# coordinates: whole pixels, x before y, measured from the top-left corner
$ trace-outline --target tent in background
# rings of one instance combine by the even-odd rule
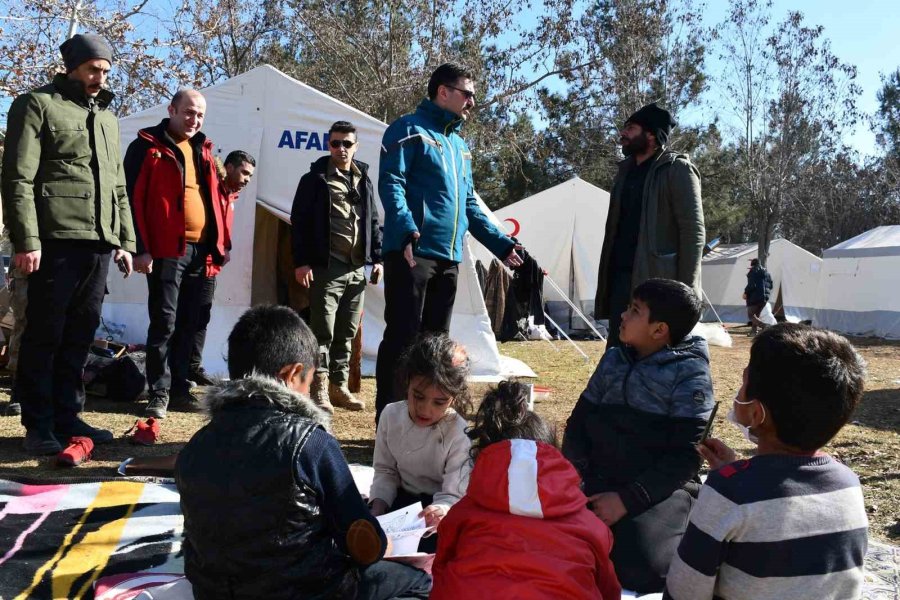
[[[823,254],[824,259],[818,291],[814,322],[815,325],[848,334],[900,339],[900,224],[875,228],[826,250]]]
[[[813,319],[822,260],[785,239],[778,239],[771,242],[767,268],[773,280],[773,288],[770,300],[776,312],[782,311],[788,321],[796,322]],[[746,304],[742,297],[747,282],[746,277],[750,260],[758,257],[758,245],[753,244],[720,245],[703,258],[701,270],[702,288],[707,299],[713,306],[720,319],[724,322],[747,323]],[[707,306],[702,321],[716,321],[716,315]]]
[[[360,144],[357,159],[370,164],[370,174],[376,185],[382,134],[387,125],[284,74],[266,64],[203,91],[207,101],[207,113],[203,130],[214,142],[217,154],[222,160],[231,150],[246,150],[257,159],[256,175],[238,200],[235,213],[231,261],[219,275],[213,311],[204,354],[204,367],[213,372],[225,372],[226,337],[239,316],[252,305],[277,302],[275,258],[279,220],[288,221],[296,186],[313,161],[327,153],[327,132],[333,121],[350,120],[357,126]],[[451,335],[467,347],[471,360],[473,375],[489,378],[512,375],[535,376],[524,363],[500,356],[490,326],[469,251],[460,266],[459,287],[453,315]],[[109,295],[104,302],[103,317],[109,327],[124,326],[124,341],[143,344],[148,326],[146,280],[140,274],[125,280],[113,268],[108,279]],[[368,286],[363,325],[363,374],[374,373],[374,361],[383,331],[383,287]],[[123,152],[141,129],[158,123],[166,114],[167,102],[119,120]]]
[[[582,311],[586,315],[592,314],[597,285],[597,271],[600,259],[610,198],[609,193],[575,176],[567,181],[495,211],[494,215],[501,220],[509,233],[517,238],[557,284]],[[573,313],[560,295],[545,280],[544,299],[549,306],[549,313],[554,320],[569,331],[587,329],[586,325]],[[492,256],[481,244],[472,244],[477,258],[489,266]]]

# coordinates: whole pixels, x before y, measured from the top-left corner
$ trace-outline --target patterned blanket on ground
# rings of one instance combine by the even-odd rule
[[[59,483],[32,485],[0,479],[0,574],[0,599],[94,598],[94,584],[101,577],[133,573],[182,574],[181,540],[183,524],[177,492],[173,484],[119,479],[86,483]],[[900,548],[871,541],[866,560],[866,587],[863,600],[900,600]]]
[[[177,492],[174,485],[124,480],[103,481],[88,483],[62,483],[30,485],[0,479],[0,584],[0,599],[53,598],[94,598],[94,583],[99,577],[134,572],[183,573],[181,543],[183,524]]]

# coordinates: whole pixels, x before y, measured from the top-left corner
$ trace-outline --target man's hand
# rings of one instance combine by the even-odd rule
[[[709,463],[711,470],[716,470],[737,460],[737,456],[735,452],[723,442],[716,438],[709,438],[696,446],[698,453]]]
[[[375,263],[372,267],[370,278],[370,284],[377,285],[380,280],[383,274],[383,265],[380,263]]]
[[[403,255],[408,264],[410,268],[414,268],[417,264],[414,258],[413,249],[413,242],[411,242],[405,246],[403,251]],[[417,232],[413,232],[412,235],[413,240],[417,240],[420,238],[420,234]]]
[[[312,269],[309,265],[306,265],[295,268],[295,280],[303,287],[310,288],[313,281],[313,274]]]
[[[28,252],[15,254],[14,261],[15,268],[22,274],[27,275],[39,270],[41,259],[41,249]]]
[[[387,503],[383,500],[379,498],[372,499],[370,506],[370,511],[373,516],[380,516],[384,514],[388,511],[389,507]]]
[[[119,269],[123,274],[123,278],[127,278],[133,271],[132,258],[131,253],[120,248],[114,250],[113,259],[116,263]]]
[[[517,251],[522,250],[523,246],[516,244],[504,260],[504,264],[511,268],[515,268],[520,266],[524,263],[522,259],[517,253]]]
[[[437,527],[440,522],[448,512],[448,508],[446,505],[438,504],[433,504],[426,507],[418,516],[424,518],[428,527]]]
[[[230,261],[230,250],[226,249],[224,254],[223,261],[223,266],[227,265]]]
[[[144,253],[133,257],[133,270],[138,273],[150,274],[152,271],[152,267],[153,259],[151,253]]]
[[[612,526],[628,513],[618,493],[614,492],[607,492],[593,495],[588,498],[592,511],[608,526]]]

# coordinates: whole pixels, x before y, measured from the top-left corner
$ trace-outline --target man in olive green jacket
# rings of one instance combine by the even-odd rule
[[[28,277],[27,323],[21,343],[14,395],[22,407],[22,422],[26,430],[24,447],[30,454],[56,454],[70,436],[87,436],[97,443],[112,441],[112,433],[89,426],[78,417],[84,405],[83,367],[99,321],[111,253],[126,277],[131,271],[131,251],[135,251],[133,227],[121,161],[118,122],[107,108],[114,95],[102,88],[111,67],[112,51],[104,39],[93,35],[76,35],[60,46],[67,72],[56,76],[52,83],[16,98],[9,111],[2,175],[5,220],[15,252],[14,267]]]
[[[642,108],[629,117],[620,133],[620,141],[625,159],[619,163],[619,170],[614,180],[599,270],[594,315],[597,319],[609,319],[610,326],[607,347],[618,346],[621,314],[629,304],[632,290],[649,278],[664,278],[680,281],[691,287],[702,298],[700,284],[700,269],[705,233],[699,173],[686,154],[680,154],[667,149],[665,145],[674,122],[668,112],[653,103]]]

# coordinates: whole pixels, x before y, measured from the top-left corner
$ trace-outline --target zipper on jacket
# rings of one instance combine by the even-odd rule
[[[622,395],[625,406],[630,407],[628,400],[627,393],[627,383],[636,363],[636,361],[632,361],[628,355],[622,350],[620,345],[618,350],[625,358],[629,365],[625,375],[623,378],[622,387]]]
[[[456,168],[455,157],[452,146],[449,139],[448,129],[458,121],[454,120],[447,124],[444,130],[444,134],[447,139],[450,151],[453,170],[455,210],[455,214],[452,237],[450,241],[449,252],[452,261],[454,257],[455,240],[457,235],[459,215],[460,210],[458,174]],[[460,261],[463,259],[461,255]]]

